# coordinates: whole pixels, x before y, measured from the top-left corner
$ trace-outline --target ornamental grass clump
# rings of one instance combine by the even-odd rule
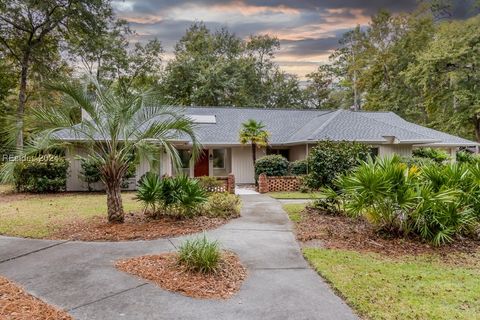
[[[194,272],[207,273],[211,273],[217,271],[221,260],[221,250],[218,241],[209,241],[205,235],[194,239],[188,240],[180,246],[178,260],[179,264]]]

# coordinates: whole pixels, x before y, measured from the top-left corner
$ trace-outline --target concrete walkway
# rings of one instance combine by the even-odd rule
[[[50,303],[66,310],[77,319],[243,319],[247,320],[260,319],[357,319],[348,306],[341,300],[307,264],[303,258],[291,230],[292,226],[278,201],[263,195],[244,195],[243,200],[242,217],[208,233],[208,238],[220,240],[224,248],[235,251],[248,269],[248,276],[239,293],[227,301],[194,299],[166,291],[146,281],[116,270],[113,266],[115,260],[128,257],[172,251],[187,237],[146,241],[120,242],[116,243],[30,240],[17,238],[0,237],[0,274],[22,285],[32,294]]]

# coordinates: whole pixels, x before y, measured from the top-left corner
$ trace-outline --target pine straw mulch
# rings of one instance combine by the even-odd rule
[[[341,249],[362,252],[372,252],[381,254],[390,257],[398,257],[410,255],[436,254],[441,258],[447,260],[453,259],[452,253],[456,253],[472,255],[480,255],[480,241],[476,241],[471,239],[457,239],[452,244],[436,247],[417,238],[391,237],[387,237],[376,231],[371,224],[362,219],[355,219],[340,215],[331,215],[316,209],[307,207],[301,214],[302,218],[300,222],[296,223],[296,236],[303,246],[315,246],[332,249]],[[461,255],[454,255],[454,260],[461,259]]]
[[[231,219],[217,218],[211,218],[203,216],[181,219],[169,216],[162,217],[159,219],[152,219],[142,214],[129,213],[125,214],[125,223],[109,223],[105,218],[101,217],[94,218],[87,221],[79,220],[60,227],[58,231],[54,232],[48,239],[57,239],[87,241],[112,241],[135,240],[149,240],[167,237],[174,237],[203,231],[216,228],[228,222]]]
[[[21,288],[8,280],[0,276],[0,319],[19,320],[29,320],[33,319],[40,320],[54,320],[73,320],[73,318],[65,312],[57,309],[38,299],[27,293]]]
[[[153,282],[162,288],[169,291],[177,292],[189,297],[205,299],[227,299],[234,295],[240,288],[243,281],[246,277],[247,273],[245,268],[241,263],[236,255],[232,252],[224,251],[222,257],[218,270],[213,273],[205,274],[188,270],[188,269],[177,262],[178,253],[168,253],[157,255],[150,255],[121,260],[115,264],[118,269]]]

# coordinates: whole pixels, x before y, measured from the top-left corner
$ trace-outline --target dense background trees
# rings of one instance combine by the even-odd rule
[[[415,12],[394,15],[386,11],[380,11],[373,16],[368,26],[358,26],[343,35],[328,62],[309,74],[304,81],[281,70],[274,60],[280,48],[280,40],[270,35],[253,35],[242,39],[227,29],[210,30],[201,22],[192,24],[175,46],[172,59],[164,59],[161,42],[155,38],[148,42],[132,43],[135,33],[126,21],[118,19],[113,12],[110,0],[0,1],[0,110],[0,148],[13,150],[21,146],[35,125],[28,120],[32,110],[54,105],[61,107],[60,98],[47,90],[45,85],[53,79],[80,79],[88,75],[104,85],[113,87],[122,92],[140,91],[148,87],[158,87],[171,104],[188,105],[252,107],[385,110],[393,111],[411,121],[480,141],[480,112],[479,75],[480,17],[463,20],[451,20],[449,1],[429,1],[430,5],[421,4]]]

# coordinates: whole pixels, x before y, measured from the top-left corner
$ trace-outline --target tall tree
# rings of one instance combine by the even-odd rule
[[[311,108],[319,109],[323,109],[336,108],[336,106],[332,106],[330,96],[334,90],[332,86],[334,81],[334,75],[331,69],[331,66],[326,64],[318,67],[317,71],[307,74],[306,76],[308,80],[307,86],[305,89],[306,101],[307,105]]]
[[[281,72],[273,61],[273,57],[279,45],[278,39],[268,36],[252,36],[245,40],[241,39],[226,29],[222,29],[212,32],[202,23],[195,23],[187,30],[185,34],[175,46],[175,58],[168,63],[162,85],[166,95],[176,102],[182,105],[218,105],[268,107],[297,107],[300,90],[298,80],[294,77]]]
[[[41,108],[35,111],[37,118],[42,121],[44,130],[39,131],[32,139],[31,143],[25,152],[35,152],[62,145],[56,138],[56,133],[61,130],[69,130],[70,134],[82,138],[88,151],[89,159],[100,165],[101,179],[105,186],[107,197],[108,218],[109,222],[123,222],[124,216],[121,194],[122,178],[128,169],[130,164],[132,155],[143,155],[150,159],[152,154],[158,154],[160,149],[167,153],[177,165],[181,162],[172,141],[182,136],[190,137],[195,155],[198,150],[198,144],[194,134],[192,121],[177,108],[173,108],[162,106],[163,100],[159,94],[151,91],[138,93],[134,91],[129,94],[120,94],[110,87],[108,89],[93,81],[94,90],[84,91],[84,86],[78,86],[67,83],[51,87],[66,96],[69,105],[62,109],[48,108]],[[86,116],[79,124],[70,118],[69,108],[82,108]],[[7,177],[8,167],[4,167],[3,178]]]
[[[480,54],[480,37],[478,31],[480,27],[480,15],[464,21],[450,21],[442,23],[435,34],[435,36],[426,49],[418,53],[416,63],[410,65],[406,74],[410,82],[419,86],[426,109],[433,126],[440,129],[467,137],[476,136],[477,141],[480,141]]]
[[[257,121],[253,119],[250,119],[242,124],[242,127],[239,133],[239,140],[241,144],[246,144],[251,143],[252,153],[253,166],[255,166],[256,158],[256,149],[260,147],[264,147],[268,146],[269,132],[265,129],[265,125],[261,121]]]
[[[65,33],[73,29],[82,28],[86,30],[95,24],[104,17],[112,14],[109,0],[51,0],[47,1],[35,0],[1,0],[0,5],[0,49],[7,54],[10,59],[14,61],[19,73],[18,104],[16,112],[16,145],[20,150],[23,146],[23,136],[25,107],[27,99],[27,89],[29,76],[33,63],[40,64],[48,62],[52,51],[58,51],[60,41],[64,39]]]

